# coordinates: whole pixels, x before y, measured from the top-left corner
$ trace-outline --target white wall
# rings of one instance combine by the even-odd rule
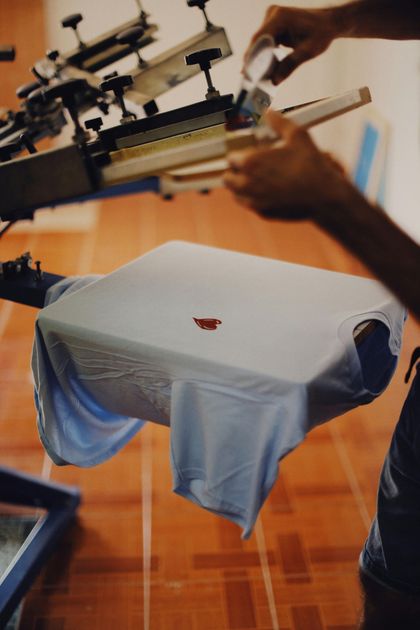
[[[388,159],[385,206],[389,214],[407,231],[420,242],[420,136],[419,132],[420,114],[420,42],[398,42],[375,40],[344,40],[338,43],[337,50],[336,83],[339,90],[365,84],[370,87],[373,99],[373,106],[390,125],[390,141]],[[353,127],[347,126],[343,117],[336,125],[337,136],[341,141],[341,147],[334,143],[338,152],[351,151],[355,136]],[[363,110],[354,114],[355,123],[363,114]]]
[[[407,231],[420,240],[420,165],[419,144],[420,44],[416,42],[353,41],[342,40],[333,44],[327,53],[302,67],[279,88],[274,104],[279,107],[332,94],[366,84],[371,88],[375,106],[392,126],[387,184],[386,209]],[[64,52],[75,46],[74,34],[60,27],[61,18],[73,12],[81,12],[85,18],[79,28],[82,36],[88,39],[133,17],[138,9],[135,0],[65,0],[44,0],[47,18],[47,34],[49,46],[58,48]],[[225,26],[235,55],[216,66],[213,71],[214,82],[221,92],[228,93],[237,90],[242,55],[251,35],[261,23],[266,9],[272,2],[268,0],[209,0],[208,13],[214,23]],[[199,10],[188,8],[185,0],[144,0],[143,3],[159,26],[158,42],[144,50],[144,58],[152,56],[201,30],[204,24]],[[363,111],[348,114],[338,121],[323,125],[314,134],[321,147],[335,151],[348,165],[353,160]],[[202,98],[205,92],[204,77],[197,76],[158,99],[160,108],[164,110],[183,105]],[[288,4],[295,6],[321,6],[325,3],[312,0],[294,2],[289,0]],[[121,71],[128,71],[134,64],[126,60],[121,63]]]

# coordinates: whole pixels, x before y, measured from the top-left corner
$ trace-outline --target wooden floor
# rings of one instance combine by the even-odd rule
[[[156,630],[222,630],[226,629],[351,630],[357,622],[359,606],[357,559],[374,511],[377,480],[395,421],[407,390],[402,377],[419,332],[412,322],[408,322],[400,367],[389,389],[380,399],[314,431],[303,444],[282,463],[280,478],[265,506],[252,538],[244,543],[236,526],[200,509],[172,493],[168,449],[168,429],[150,424],[121,452],[105,464],[89,470],[51,467],[38,441],[29,368],[35,309],[0,301],[0,463],[66,483],[77,484],[84,493],[78,523],[70,530],[26,599],[21,628],[27,630],[151,629]],[[169,203],[148,195],[110,201],[101,206],[97,225],[83,232],[11,233],[0,242],[0,259],[5,260],[30,249],[48,271],[65,274],[106,273],[168,240],[179,239],[357,274],[365,274],[363,267],[311,224],[294,225],[266,222],[238,207],[224,190],[208,195],[186,194]],[[254,288],[250,285],[250,303]]]

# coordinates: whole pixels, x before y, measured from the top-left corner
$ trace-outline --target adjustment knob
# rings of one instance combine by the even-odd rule
[[[114,71],[108,74],[104,75],[103,79],[104,81],[117,76],[119,75],[118,71]]]
[[[144,35],[144,30],[141,26],[137,26],[125,30],[117,35],[116,38],[117,42],[121,44],[128,44],[129,46],[133,46],[137,44],[138,40]]]
[[[57,59],[59,56],[59,51],[57,50],[47,50],[46,55],[48,59],[55,63]]]
[[[44,89],[43,93],[44,93],[45,100],[53,100],[59,98],[61,98],[65,106],[72,105],[75,101],[76,95],[89,89],[87,82],[83,79],[68,79]]]
[[[22,85],[17,88],[16,92],[16,96],[20,99],[24,99],[28,97],[29,95],[40,87],[40,83],[38,81],[34,81],[34,82],[27,83]]]
[[[95,117],[97,118],[90,119],[85,121],[85,128],[89,130],[90,129],[95,132],[98,133],[103,124],[103,121],[101,117]]]
[[[187,0],[187,3],[189,7],[197,7],[204,11],[205,7],[205,6],[208,1],[209,0]]]
[[[144,104],[143,107],[145,113],[147,117],[150,117],[158,113],[159,111],[157,104],[155,100],[151,100]]]
[[[21,145],[19,141],[14,143],[10,143],[0,146],[0,162],[6,162],[11,160],[14,155],[18,154],[21,150]]]
[[[100,85],[101,90],[105,92],[110,91],[114,92],[117,101],[121,109],[122,113],[121,123],[126,123],[136,119],[135,115],[127,110],[123,97],[124,93],[124,88],[133,84],[133,78],[129,75],[117,75],[119,76],[112,77],[102,82]]]
[[[133,78],[129,75],[117,75],[109,78],[102,82],[100,85],[101,90],[105,92],[108,91],[114,91],[115,95],[119,94],[123,94],[124,88],[129,86],[133,84]]]
[[[208,87],[208,90],[206,95],[206,99],[218,98],[220,94],[215,88],[212,81],[210,73],[211,61],[222,57],[222,53],[220,48],[213,48],[194,52],[185,56],[185,63],[188,65],[199,65],[205,75]]]
[[[76,142],[83,142],[86,140],[86,136],[85,132],[81,126],[78,116],[77,105],[77,97],[82,93],[89,90],[89,86],[84,79],[69,79],[43,89],[43,95],[44,101],[54,100],[58,98],[62,100],[64,106],[68,111],[75,126],[75,133],[73,137]]]
[[[34,154],[37,153],[37,150],[31,139],[28,134],[28,133],[25,132],[19,135],[19,142],[21,146],[26,148],[30,154]]]
[[[206,49],[194,52],[184,57],[187,65],[200,65],[202,72],[211,68],[211,61],[222,57],[222,53],[220,48],[213,48],[209,49]]]
[[[72,14],[61,20],[61,24],[63,28],[72,28],[74,31],[79,44],[79,48],[85,48],[86,44],[81,40],[80,35],[78,31],[78,24],[84,19],[81,13],[75,13],[77,14]]]
[[[16,51],[14,46],[0,46],[0,62],[12,61],[15,59]]]
[[[140,45],[140,41],[144,34],[144,28],[140,26],[136,26],[128,29],[122,32],[116,36],[116,41],[121,45],[128,45],[133,53],[137,54],[138,62],[138,66],[143,67],[147,65],[140,55],[139,51]]]
[[[75,30],[76,29],[78,24],[83,20],[83,18],[82,14],[78,13],[74,14],[72,14],[64,18],[63,18],[61,23],[64,28],[69,28],[69,27]]]
[[[60,67],[60,64],[58,60],[60,56],[60,55],[59,51],[54,49],[55,50],[47,50],[46,52],[46,56],[54,65],[54,76],[59,79],[61,74],[62,67]]]
[[[38,151],[29,137],[26,133],[22,133],[19,137],[18,141],[0,146],[0,162],[5,162],[10,161],[13,157],[21,152],[23,148],[26,148],[30,154],[34,154]]]
[[[214,26],[210,21],[207,15],[206,11],[205,6],[208,1],[209,0],[187,0],[187,3],[189,7],[198,7],[203,13],[205,19],[206,25],[206,30],[208,31],[213,30]]]

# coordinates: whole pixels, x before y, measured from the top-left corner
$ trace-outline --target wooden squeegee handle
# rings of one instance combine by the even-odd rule
[[[262,140],[275,142],[278,138],[269,128],[262,127],[249,130],[249,129],[226,133],[224,149],[219,151],[218,155],[208,156],[204,159],[191,160],[189,164],[185,163],[177,170],[168,169],[160,174],[160,188],[162,193],[170,195],[189,190],[209,190],[223,185],[222,177],[226,166],[223,166],[223,159],[229,151],[245,149],[259,144]],[[336,97],[331,97],[288,109],[282,113],[297,124],[307,129],[371,102],[371,96],[368,88],[364,87]],[[188,167],[194,167],[192,172],[188,173]],[[210,161],[217,159],[217,167],[216,165]],[[205,148],[204,142],[201,148]]]
[[[105,186],[120,183],[133,181],[152,176],[163,176],[176,169],[193,166],[204,165],[213,160],[223,159],[229,151],[251,147],[257,145],[262,141],[276,141],[278,138],[270,128],[264,125],[254,128],[225,133],[213,138],[187,144],[183,143],[167,150],[163,149],[149,156],[138,157],[136,148],[125,150],[126,159],[115,161],[109,166],[104,167],[102,174]],[[332,97],[294,108],[284,114],[303,128],[309,128],[357,108],[371,101],[369,89],[365,87]]]

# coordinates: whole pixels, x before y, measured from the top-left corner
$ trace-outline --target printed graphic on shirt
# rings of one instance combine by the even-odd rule
[[[210,318],[197,318],[193,317],[193,319],[197,325],[201,328],[205,330],[216,330],[219,325],[222,324],[222,321],[218,319]]]

